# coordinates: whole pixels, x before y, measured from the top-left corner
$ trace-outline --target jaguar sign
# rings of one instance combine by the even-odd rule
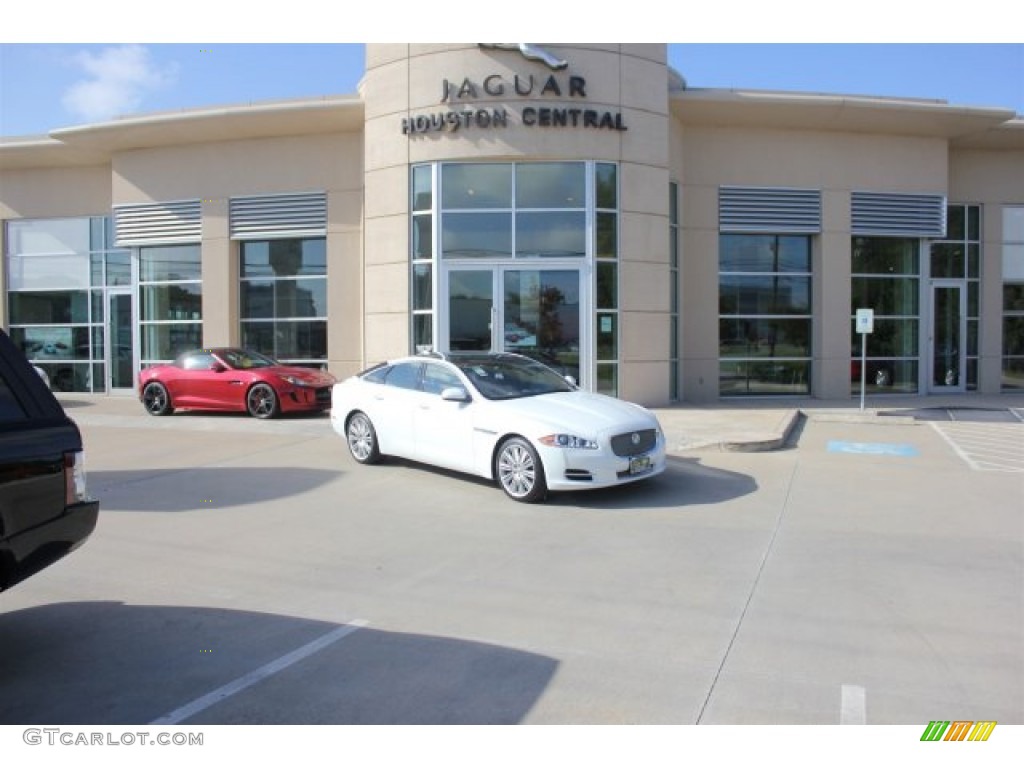
[[[576,74],[564,75],[529,72],[509,74],[492,73],[477,77],[447,78],[442,79],[440,103],[449,109],[403,117],[401,123],[401,133],[410,136],[437,133],[452,133],[475,129],[480,130],[499,129],[514,125],[532,128],[578,128],[621,131],[628,130],[621,112],[589,107],[579,102],[587,98],[587,84],[585,78]],[[555,72],[568,69],[568,62],[533,44],[480,44],[481,49],[516,50],[528,61],[541,63]],[[518,105],[520,99],[543,100]],[[503,103],[499,107],[492,104],[499,100]],[[507,103],[509,99],[515,100],[512,106]],[[564,102],[568,99],[574,100],[570,105]]]

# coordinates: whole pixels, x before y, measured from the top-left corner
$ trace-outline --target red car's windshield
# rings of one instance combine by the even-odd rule
[[[218,355],[226,364],[235,369],[246,369],[263,368],[275,366],[279,366],[281,364],[272,358],[260,354],[255,352],[235,349],[219,351]]]

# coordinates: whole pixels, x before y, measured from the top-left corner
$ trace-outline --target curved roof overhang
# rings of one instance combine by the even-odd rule
[[[99,123],[53,130],[48,137],[17,137],[0,140],[0,169],[94,165],[108,163],[116,152],[141,149],[235,140],[345,132],[363,132],[364,108],[361,98],[350,96],[331,96],[321,98],[234,105],[132,116]]]
[[[688,89],[670,93],[670,113],[683,124],[719,126],[899,135],[947,139],[956,147],[962,142],[989,143],[998,148],[1024,147],[1015,112],[1008,109],[952,105],[944,101],[803,93],[706,89]]]

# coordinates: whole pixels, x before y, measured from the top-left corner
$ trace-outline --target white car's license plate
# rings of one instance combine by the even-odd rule
[[[651,458],[647,455],[642,456],[637,456],[630,459],[629,471],[631,475],[641,474],[651,470]]]

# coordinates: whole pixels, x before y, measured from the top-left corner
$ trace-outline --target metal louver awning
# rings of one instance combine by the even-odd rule
[[[272,237],[307,236],[322,236],[326,234],[327,218],[326,194],[322,192],[233,198],[230,202],[230,236],[234,239],[250,239]]]
[[[201,223],[200,200],[183,201],[117,206],[113,207],[114,233],[115,246],[122,247],[183,243],[198,243],[201,239]]]
[[[946,233],[946,199],[942,195],[863,192],[854,191],[851,196],[851,230],[854,235],[898,236],[910,237],[944,238]]]
[[[751,187],[720,187],[719,192],[719,221],[720,233],[813,234],[821,232],[821,191],[813,189],[771,188]]]

